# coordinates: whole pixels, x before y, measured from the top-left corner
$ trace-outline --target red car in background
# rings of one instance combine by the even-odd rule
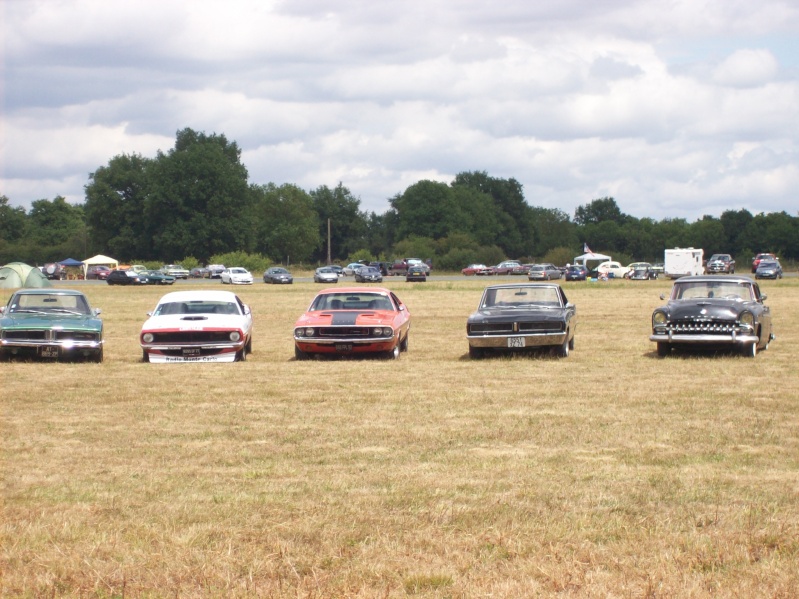
[[[101,265],[97,265],[95,266],[88,266],[87,272],[86,279],[106,280],[111,272],[111,270],[109,267]]]
[[[296,360],[305,360],[317,355],[337,356],[356,355],[375,355],[397,360],[401,352],[408,351],[409,332],[411,321],[409,310],[394,293],[387,289],[378,287],[353,287],[349,288],[327,288],[318,293],[305,313],[296,321],[294,329],[295,355]]]
[[[756,272],[758,266],[762,260],[777,260],[775,254],[771,253],[759,253],[753,260],[751,270],[752,274]]]
[[[484,264],[470,264],[461,271],[463,275],[467,276],[471,276],[475,275],[480,276],[493,274],[492,268],[487,266]]]

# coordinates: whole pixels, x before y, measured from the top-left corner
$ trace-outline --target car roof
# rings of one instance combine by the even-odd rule
[[[369,293],[388,294],[392,293],[386,288],[376,287],[339,287],[327,288],[319,291],[317,295],[333,293],[337,293],[341,294],[346,293]]]
[[[674,283],[678,284],[686,282],[718,282],[720,281],[755,284],[749,277],[733,275],[696,275],[694,276],[685,276],[675,280]]]
[[[45,288],[38,288],[20,289],[15,292],[15,294],[33,295],[51,295],[55,294],[66,295],[71,295],[84,296],[82,292],[76,290],[47,287]]]
[[[161,297],[158,303],[194,301],[201,300],[221,301],[236,302],[236,295],[232,292],[228,291],[208,290],[197,290],[195,291],[180,291],[168,293]]]
[[[556,283],[550,283],[552,282],[544,283],[524,282],[520,282],[514,284],[514,283],[495,285],[487,286],[484,290],[493,289],[511,288],[526,287],[533,287],[537,288],[544,287],[548,287],[559,288],[560,286]]]

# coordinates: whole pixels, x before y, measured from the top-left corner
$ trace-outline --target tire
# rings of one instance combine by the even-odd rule
[[[569,344],[569,348],[570,350],[574,350],[575,344],[575,338],[574,336],[570,339]]]
[[[752,358],[756,357],[757,353],[757,342],[753,342],[747,344],[743,346],[741,351],[743,356],[747,358]]]
[[[671,348],[669,344],[664,342],[657,342],[657,355],[660,357],[665,357],[669,355],[671,351]]]
[[[483,348],[474,347],[470,345],[469,348],[469,355],[471,359],[480,359],[484,357],[484,352]]]
[[[146,350],[142,350],[142,362],[147,363],[149,363],[149,356]]]
[[[236,353],[234,360],[236,362],[245,362],[247,356],[246,345],[243,349]]]
[[[295,360],[298,361],[305,361],[310,359],[310,355],[307,353],[301,350],[297,347],[295,345]]]
[[[400,356],[400,347],[398,343],[397,345],[395,345],[393,349],[385,353],[385,358],[389,360],[397,360]]]
[[[400,342],[400,351],[403,352],[408,352],[409,346],[409,331],[405,334],[405,338]]]
[[[245,344],[245,349],[246,353],[252,353],[252,338],[251,336],[248,340],[246,346]]]
[[[90,358],[92,362],[98,363],[102,363],[103,361],[103,348],[101,348],[98,352],[94,353]]]
[[[570,344],[568,338],[568,330],[567,332],[567,337],[561,345],[557,348],[556,352],[558,357],[563,358],[569,357],[570,353]]]

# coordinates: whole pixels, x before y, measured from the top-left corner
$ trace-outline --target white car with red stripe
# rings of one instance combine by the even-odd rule
[[[244,361],[252,349],[252,338],[253,326],[251,310],[234,293],[226,291],[182,291],[165,294],[141,329],[140,338],[144,361],[161,363],[176,362],[223,362]]]

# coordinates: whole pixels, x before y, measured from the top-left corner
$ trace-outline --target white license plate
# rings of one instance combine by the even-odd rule
[[[508,348],[522,348],[526,347],[525,338],[523,337],[508,337]]]
[[[183,357],[191,357],[200,356],[201,354],[201,349],[199,348],[183,348],[182,353]]]
[[[334,345],[337,352],[351,352],[354,346],[350,343],[338,343]]]

